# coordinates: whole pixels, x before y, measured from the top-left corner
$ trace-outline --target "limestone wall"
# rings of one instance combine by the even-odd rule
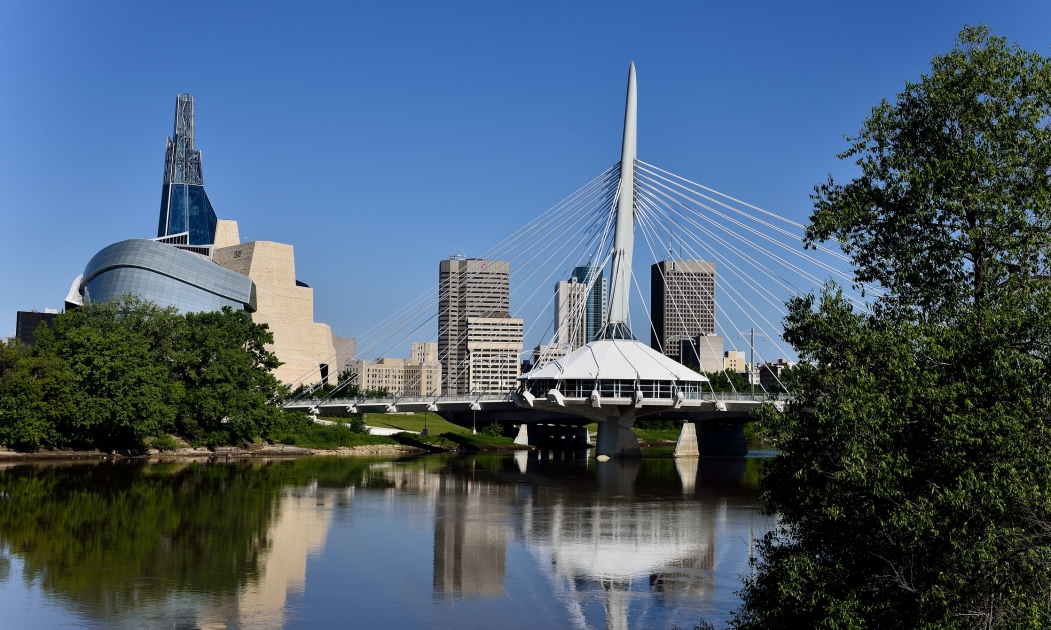
[[[313,320],[313,288],[296,286],[296,279],[293,246],[264,240],[215,248],[213,260],[219,265],[251,278],[256,285],[258,310],[252,315],[256,323],[267,323],[274,336],[274,345],[269,348],[283,364],[274,373],[281,382],[291,383],[330,359],[335,352],[330,326]],[[316,382],[321,376],[316,373],[305,382]],[[336,366],[330,366],[330,376],[336,377]],[[236,239],[236,223],[232,231]]]

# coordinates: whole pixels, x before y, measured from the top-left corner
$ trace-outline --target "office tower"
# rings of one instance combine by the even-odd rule
[[[575,277],[571,277],[569,281],[561,281],[556,283],[555,289],[554,312],[554,344],[558,346],[568,345],[575,349],[581,347],[586,343],[587,323],[586,301],[588,296],[586,284],[579,282]]]
[[[438,362],[438,344],[434,342],[412,342],[411,349],[410,358],[415,360],[423,364],[434,364]]]
[[[695,366],[702,372],[718,372],[724,370],[725,360],[723,348],[724,340],[722,336],[712,335],[699,335],[693,338],[681,340],[679,344],[679,361],[688,366]]]
[[[591,290],[588,294],[585,309],[585,343],[592,341],[603,327],[607,317],[607,306],[608,292],[607,279],[604,275],[602,269],[594,266],[580,266],[575,268],[571,277],[585,286],[593,283]]]
[[[716,267],[715,262],[672,260],[666,260],[651,265],[651,347],[680,362],[680,341],[695,339],[699,336],[715,335],[715,279]]]
[[[215,241],[217,218],[203,186],[201,154],[194,146],[194,98],[188,94],[179,94],[177,100],[173,137],[167,139],[161,204],[157,237],[167,243],[177,245],[205,247],[213,245]]]
[[[523,348],[523,332],[524,322],[521,318],[501,317],[469,317],[467,321],[467,385],[469,393],[507,393],[516,387],[520,369],[519,356]]]
[[[449,259],[440,261],[439,271],[438,360],[442,367],[442,392],[448,394],[468,393],[470,389],[470,355],[468,349],[468,320],[474,318],[507,318],[509,309],[509,262],[474,259],[467,259],[460,255],[455,255]],[[485,328],[476,322],[476,329]],[[517,372],[517,356],[515,362]]]

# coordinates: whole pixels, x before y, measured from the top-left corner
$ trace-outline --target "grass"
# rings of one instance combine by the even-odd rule
[[[512,449],[516,448],[513,438],[498,436],[491,436],[481,433],[473,434],[468,430],[458,427],[456,431],[449,431],[436,435],[432,434],[427,436],[408,434],[398,434],[391,437],[400,443],[411,446],[416,446],[430,450],[455,450],[474,451]]]
[[[638,439],[642,442],[650,444],[658,444],[665,440],[677,441],[682,429],[643,429],[637,427],[633,429]]]
[[[408,431],[421,432],[424,426],[424,413],[417,413],[412,415],[394,414],[368,413],[365,415],[365,423],[370,426],[384,427]],[[464,428],[447,421],[435,413],[428,413],[426,419],[427,430],[432,436],[447,432],[463,431]]]
[[[304,419],[285,429],[276,431],[267,437],[274,443],[317,449],[335,449],[341,447],[349,447],[380,444],[393,444],[398,443],[387,436],[376,436],[357,433],[352,432],[345,424],[323,425]]]

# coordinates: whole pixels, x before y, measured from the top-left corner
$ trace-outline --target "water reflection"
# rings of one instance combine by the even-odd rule
[[[458,627],[689,627],[702,615],[725,618],[747,565],[751,534],[760,535],[771,525],[755,496],[761,460],[652,460],[598,463],[583,453],[532,453],[501,456],[431,457],[397,461],[330,459],[222,464],[126,463],[121,465],[17,466],[0,470],[0,606],[13,597],[38,598],[26,611],[23,625],[41,625],[45,614],[82,627],[268,628],[342,626],[348,621],[343,610],[352,605],[359,625]],[[416,579],[423,567],[428,581]]]

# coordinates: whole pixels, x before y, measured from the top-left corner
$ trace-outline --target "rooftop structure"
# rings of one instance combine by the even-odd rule
[[[194,146],[194,98],[188,94],[179,94],[177,98],[173,136],[167,139],[160,211],[157,237],[170,244],[203,247],[213,245],[215,241],[217,218],[203,186],[201,154]]]

